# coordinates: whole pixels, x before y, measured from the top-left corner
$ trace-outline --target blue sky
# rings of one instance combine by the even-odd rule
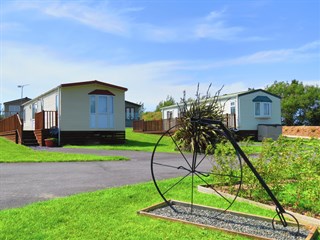
[[[179,101],[185,89],[188,96],[193,96],[199,82],[201,91],[205,92],[211,82],[213,94],[224,85],[222,93],[231,93],[253,88],[263,88],[275,81],[289,81],[296,79],[307,84],[320,85],[320,0],[162,0],[130,0],[94,1],[70,0],[58,1],[50,0],[8,1],[1,0],[1,62],[0,103],[20,98],[20,90],[17,85],[30,84],[24,88],[24,96],[32,98],[63,83],[93,80],[103,81],[128,88],[126,99],[133,102],[142,102],[148,111],[153,111],[158,103],[169,95]]]

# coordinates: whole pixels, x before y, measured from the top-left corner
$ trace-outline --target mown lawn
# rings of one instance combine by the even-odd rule
[[[0,239],[14,240],[21,239],[52,239],[56,240],[63,239],[117,239],[135,239],[139,240],[144,239],[148,240],[153,239],[217,239],[221,240],[234,239],[249,239],[242,236],[228,234],[224,232],[205,229],[184,224],[151,218],[145,216],[137,215],[137,211],[162,201],[161,200],[152,182],[145,183],[98,191],[90,193],[77,194],[70,197],[60,198],[48,201],[36,203],[20,208],[4,210],[0,211]],[[233,210],[246,212],[264,216],[272,217],[274,212],[244,203],[240,203],[236,202],[232,208]],[[213,206],[218,206],[222,198],[209,195],[196,192],[194,197],[201,198],[202,203]],[[189,199],[189,193],[183,192],[179,192],[179,198]],[[167,184],[172,184],[173,180],[166,180]]]
[[[153,184],[152,182],[79,194],[68,197],[30,204],[24,207],[0,211],[0,239],[14,240],[19,239],[81,239],[85,240],[90,239],[189,239],[249,239],[242,236],[228,234],[224,232],[211,230],[178,223],[136,215],[136,211],[162,201]],[[34,161],[57,161],[57,159],[68,159],[74,162],[76,158],[84,155],[37,152],[23,146],[17,145],[0,138],[0,161]],[[272,218],[276,212],[263,209],[253,205],[236,201],[230,210],[255,214]],[[201,204],[211,206],[220,206],[222,198],[195,192],[195,197]],[[158,140],[159,136],[155,135],[147,136],[143,133],[143,139],[150,138],[140,143],[142,136],[136,142],[131,138],[131,145],[136,145],[137,149],[154,149],[149,139]],[[190,193],[179,191],[182,187],[175,191],[179,199],[189,201]],[[170,186],[177,180],[171,179],[164,182]],[[100,160],[105,157],[93,156]],[[163,146],[165,150],[169,146]],[[89,155],[85,155],[87,161]],[[188,184],[184,182],[180,184]]]
[[[40,151],[36,151],[32,149],[25,146],[16,144],[4,138],[0,137],[0,162],[8,162],[6,163],[15,162],[60,162],[83,161],[109,161],[124,160],[128,160],[128,158],[121,156],[103,156],[84,154],[55,153],[51,152]]]

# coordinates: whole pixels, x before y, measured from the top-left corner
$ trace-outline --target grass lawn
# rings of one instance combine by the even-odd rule
[[[57,153],[40,151],[36,151],[32,149],[25,146],[16,144],[4,138],[0,137],[0,162],[8,162],[6,163],[13,162],[60,162],[83,161],[107,161],[124,160],[128,160],[128,158],[120,156],[103,156],[84,154],[75,154]]]
[[[262,142],[260,142],[249,140],[251,141],[244,141],[238,142],[239,145],[244,152],[248,155],[253,154],[257,154],[261,153],[262,149]]]
[[[161,136],[162,135],[156,134],[151,134],[139,133],[133,132],[133,128],[126,128],[126,143],[119,145],[93,145],[85,146],[67,145],[63,147],[68,148],[85,148],[89,149],[110,150],[128,150],[139,151],[152,152],[155,145]],[[243,150],[247,154],[255,154],[261,152],[261,143],[255,142],[244,142],[239,144]],[[165,137],[161,140],[161,145],[157,147],[157,152],[174,152],[175,146],[170,137]]]
[[[237,235],[231,235],[221,231],[205,229],[189,225],[136,215],[136,211],[162,201],[153,184],[152,182],[79,194],[68,197],[55,199],[31,204],[24,207],[4,210],[0,210],[0,239],[14,240],[35,239],[81,239],[85,240],[90,239],[149,239],[213,239],[226,240],[230,239],[241,240],[249,238]],[[23,146],[14,144],[0,137],[0,162],[45,161],[69,161],[108,160],[102,156],[38,152]],[[155,142],[159,139],[159,135],[141,134],[134,133],[127,128],[128,148],[108,148],[112,149],[119,149],[134,150],[133,146],[140,150],[152,152]],[[252,205],[236,201],[230,210],[244,212],[273,218],[275,212]],[[219,197],[200,193],[195,191],[194,197],[200,204],[218,207],[226,202]],[[180,188],[175,188],[175,196],[167,196],[168,198],[189,201],[190,192],[183,191],[183,184],[188,184],[184,181],[179,184]],[[174,148],[169,143],[162,145],[163,152]],[[176,182],[175,178],[163,182],[169,186]],[[112,156],[112,160],[118,159]]]
[[[30,204],[25,207],[5,210],[0,211],[0,239],[14,240],[21,239],[52,239],[56,240],[61,239],[136,239],[140,240],[161,239],[217,239],[221,240],[234,239],[238,240],[243,239],[250,239],[245,237],[236,235],[231,235],[220,231],[210,230],[189,225],[141,216],[136,214],[137,211],[162,201],[155,188],[152,182],[108,189],[89,193],[78,194],[68,197]],[[275,214],[274,211],[267,210],[248,204],[235,202],[231,210],[246,212],[271,217]],[[213,199],[213,195],[208,198],[208,195],[196,192],[194,197],[201,198],[201,202],[207,205],[219,206],[220,196]],[[189,198],[188,192],[180,192],[180,198]],[[166,180],[166,184],[172,184],[172,180]]]

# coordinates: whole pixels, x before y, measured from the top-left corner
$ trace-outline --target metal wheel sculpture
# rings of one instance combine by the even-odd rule
[[[171,128],[160,137],[154,148],[151,159],[151,174],[156,188],[163,199],[175,212],[180,212],[170,200],[172,199],[189,203],[189,211],[192,212],[194,204],[205,204],[199,201],[198,194],[205,195],[211,203],[220,198],[223,200],[219,202],[219,207],[224,210],[220,214],[230,208],[236,199],[241,188],[242,178],[242,164],[241,159],[237,151],[227,159],[221,159],[220,162],[213,159],[212,154],[205,153],[201,150],[199,138],[201,129],[199,123],[195,122],[194,124],[199,124],[195,128],[197,132],[193,136],[193,150],[184,152],[179,143],[173,136],[172,130],[181,127],[179,124]],[[159,149],[164,143],[168,144],[168,139],[164,137],[169,135],[169,140],[175,148],[176,153],[170,154],[170,159],[164,158],[159,153]],[[221,193],[218,188],[222,186],[228,186],[229,190],[231,189],[234,195],[231,197]],[[197,189],[198,185],[203,185],[208,190],[216,194],[205,194],[199,193]],[[228,141],[223,132],[219,129],[213,130],[219,135],[219,139],[226,142]],[[169,176],[175,178],[169,183],[160,180]],[[186,195],[179,199],[182,194]]]
[[[192,129],[193,134],[189,135],[192,137],[193,152],[189,153],[183,151],[178,143],[172,135],[171,130],[180,126],[175,126],[162,135],[155,146],[151,160],[151,171],[153,180],[157,190],[166,203],[175,211],[179,212],[169,198],[175,198],[177,193],[180,191],[179,196],[183,196],[185,192],[183,199],[175,199],[189,202],[191,213],[194,204],[198,203],[195,191],[197,184],[203,184],[215,191],[225,202],[224,206],[218,205],[217,207],[224,209],[218,215],[229,209],[236,199],[242,184],[242,166],[241,159],[244,161],[258,180],[276,206],[276,214],[272,220],[272,225],[275,230],[276,221],[275,218],[278,217],[283,227],[287,227],[288,225],[285,215],[293,220],[297,225],[297,235],[300,227],[298,220],[290,213],[286,212],[278,200],[274,195],[264,180],[254,167],[248,158],[239,146],[233,137],[230,131],[225,127],[221,121],[209,119],[190,119],[191,123],[195,125]],[[210,128],[215,133],[223,137],[230,142],[236,153],[237,158],[237,162],[233,161],[219,165],[219,161],[208,161],[209,157],[208,154],[204,153],[200,141],[201,136],[199,132],[203,131],[204,127]],[[166,160],[158,154],[158,149],[164,141],[164,136],[169,136],[176,148],[177,154],[172,154],[171,160]],[[229,198],[217,192],[216,186],[220,183],[215,179],[228,179],[231,186],[237,183],[237,188],[233,194],[236,197]],[[170,183],[158,180],[169,177],[176,177]],[[226,165],[229,170],[222,167]],[[229,184],[224,181],[223,184]]]

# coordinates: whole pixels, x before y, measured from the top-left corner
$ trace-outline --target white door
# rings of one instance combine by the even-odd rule
[[[97,127],[100,128],[107,128],[107,96],[98,96],[98,104],[97,118]]]
[[[104,95],[94,95],[90,96],[90,128],[96,128],[100,129],[105,128],[113,128],[114,126],[113,102],[113,98],[112,96]]]

